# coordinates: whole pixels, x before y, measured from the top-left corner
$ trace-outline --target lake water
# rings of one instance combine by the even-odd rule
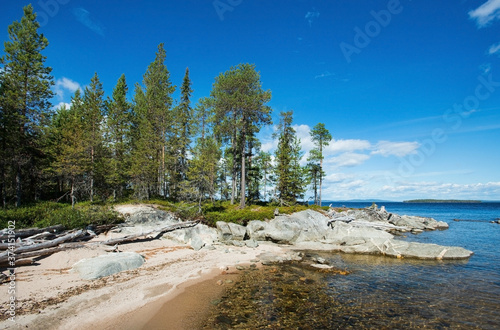
[[[319,273],[300,265],[289,265],[269,267],[243,275],[241,282],[225,295],[206,324],[206,328],[226,328],[321,329],[363,329],[367,328],[382,329],[432,328],[437,329],[500,329],[500,225],[489,222],[500,217],[500,203],[485,203],[471,204],[449,203],[438,204],[430,203],[383,203],[387,210],[392,213],[433,217],[437,220],[446,222],[451,226],[447,230],[425,232],[417,235],[409,234],[401,239],[419,242],[463,247],[475,252],[469,260],[455,261],[428,261],[371,256],[308,252],[309,257],[322,256],[338,269],[348,271],[347,276],[336,273]],[[367,207],[367,203],[336,203],[332,206]],[[455,218],[469,221],[454,221]]]

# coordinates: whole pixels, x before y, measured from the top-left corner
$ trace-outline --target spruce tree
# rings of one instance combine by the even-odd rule
[[[104,154],[103,127],[102,127],[104,116],[104,93],[102,85],[96,72],[95,73],[89,86],[85,88],[83,99],[82,113],[84,136],[87,157],[86,160],[88,180],[89,198],[92,203],[96,192],[96,179],[99,179],[99,182],[104,182],[106,168],[104,166]]]
[[[189,69],[187,67],[181,88],[181,101],[178,107],[175,115],[175,119],[178,129],[179,151],[179,172],[183,181],[186,177],[189,146],[191,142],[192,130],[193,112],[190,99],[193,91],[191,88],[192,83],[189,77]]]
[[[107,141],[110,152],[110,157],[108,163],[110,171],[107,180],[113,192],[113,199],[121,198],[129,180],[130,166],[131,132],[131,106],[127,99],[128,86],[127,85],[125,75],[121,75],[113,91],[112,98],[106,102],[107,112],[106,124],[107,130]]]
[[[84,189],[84,177],[88,170],[89,161],[87,152],[88,148],[87,135],[85,131],[84,114],[84,105],[80,90],[77,90],[72,98],[72,102],[69,110],[64,106],[60,108],[54,117],[51,125],[52,145],[52,149],[54,161],[52,165],[56,173],[60,175],[61,185],[68,181],[70,198],[73,208],[76,203],[78,192],[80,196]]]
[[[143,77],[144,88],[136,84],[135,96],[134,151],[132,170],[135,178],[136,186],[141,192],[142,197],[150,198],[152,195],[169,196],[168,172],[172,176],[175,160],[170,152],[174,149],[172,136],[175,132],[172,127],[172,95],[175,90],[176,86],[172,85],[170,79],[170,74],[165,64],[166,54],[162,43],[160,44],[154,61],[149,66]]]
[[[278,197],[280,204],[289,203],[295,203],[298,198],[302,198],[305,190],[306,181],[305,178],[305,170],[301,167],[300,162],[302,155],[300,144],[300,140],[297,138],[296,133],[292,126],[293,118],[293,111],[279,113],[281,116],[277,131],[273,136],[278,139],[278,146],[276,150],[275,157],[276,164],[275,168],[276,182],[276,189],[278,193]]]
[[[38,33],[39,26],[32,5],[23,8],[24,15],[19,22],[15,21],[8,28],[9,41],[4,42],[4,51],[5,55],[0,58],[1,69],[0,74],[1,93],[0,106],[2,113],[0,129],[4,153],[0,171],[3,177],[2,186],[6,186],[7,176],[10,172],[15,178],[15,185],[16,205],[20,207],[24,188],[23,184],[37,163],[36,158],[44,155],[40,145],[40,137],[43,129],[48,123],[51,105],[49,101],[52,96],[51,86],[54,84],[50,67],[45,66],[46,57],[41,53],[48,45],[48,41],[43,34]],[[6,188],[2,188],[2,192],[4,200]],[[32,181],[38,179],[32,177]]]

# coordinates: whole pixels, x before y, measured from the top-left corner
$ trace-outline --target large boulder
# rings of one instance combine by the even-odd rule
[[[196,250],[204,246],[210,246],[219,240],[219,235],[218,231],[214,228],[209,227],[203,224],[197,224],[196,226],[188,228],[178,229],[164,234],[162,238],[173,240],[180,243],[185,244],[189,244]]]
[[[124,252],[122,253],[112,253],[88,259],[83,259],[72,266],[72,271],[77,272],[82,279],[90,280],[108,276],[122,271],[135,269],[141,266],[144,262],[144,258],[139,254],[132,252]]]
[[[248,222],[246,229],[246,236],[257,241],[266,241],[266,231],[268,223],[263,221],[258,220],[255,220]]]
[[[305,241],[319,241],[325,239],[328,231],[329,230],[328,225],[329,218],[316,211],[306,210],[291,215],[279,216],[269,222],[265,227],[265,239],[278,243],[292,244]]]
[[[240,241],[244,240],[246,232],[246,227],[233,223],[229,223],[221,221],[217,221],[216,224],[217,229],[219,233],[219,239],[222,241]]]

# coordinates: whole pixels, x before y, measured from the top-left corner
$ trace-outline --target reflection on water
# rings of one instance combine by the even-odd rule
[[[204,328],[227,329],[271,328],[276,329],[343,329],[350,328],[357,329],[372,328],[383,329],[406,328],[467,328],[496,329],[500,328],[499,299],[499,285],[486,287],[482,281],[476,282],[460,270],[468,261],[439,262],[433,261],[403,260],[384,257],[318,253],[310,252],[308,256],[321,256],[338,269],[347,269],[350,273],[342,276],[337,272],[323,272],[315,270],[308,266],[311,262],[310,257],[301,263],[284,264],[265,267],[260,270],[248,271],[241,277],[241,281],[228,291],[213,310]]]

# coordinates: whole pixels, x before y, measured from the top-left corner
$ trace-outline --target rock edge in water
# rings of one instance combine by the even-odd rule
[[[303,249],[337,251],[346,253],[384,255],[392,257],[445,260],[450,259],[466,259],[473,255],[472,251],[459,247],[403,241],[395,239],[395,235],[408,232],[417,233],[427,230],[447,229],[449,224],[431,218],[393,214],[386,211],[383,206],[379,209],[375,206],[369,208],[337,212],[331,208],[327,215],[310,209],[289,215],[280,215],[269,221],[254,220],[249,222],[246,227],[234,223],[216,222],[216,229],[200,224],[194,227],[178,230],[165,234],[166,238],[172,239],[184,244],[189,244],[196,250],[203,248],[213,249],[213,245],[222,243],[227,245],[244,246],[253,248],[258,246],[258,242],[269,241],[274,243],[292,245],[292,248]],[[182,221],[167,212],[153,209],[142,211],[128,217],[124,230],[132,230],[137,227],[165,225]]]

